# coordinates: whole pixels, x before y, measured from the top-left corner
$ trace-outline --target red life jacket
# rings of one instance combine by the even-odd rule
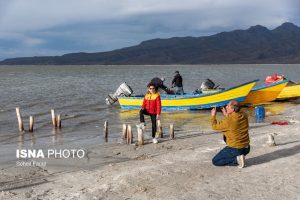
[[[153,94],[149,93],[147,93],[144,98],[142,106],[142,109],[145,109],[148,113],[153,114],[160,114],[161,112],[161,101],[160,94],[158,93]]]

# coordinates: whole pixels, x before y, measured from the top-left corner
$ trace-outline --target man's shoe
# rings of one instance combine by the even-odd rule
[[[244,168],[245,166],[245,156],[244,155],[241,155],[237,156],[238,169],[239,168]]]
[[[156,144],[158,143],[158,140],[155,138],[153,138],[153,143]]]

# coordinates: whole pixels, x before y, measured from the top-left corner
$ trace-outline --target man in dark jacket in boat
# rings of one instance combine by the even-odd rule
[[[162,83],[166,80],[165,79],[164,77],[160,78],[156,77],[154,78],[149,82],[152,84],[159,90],[163,90],[164,91],[168,94],[169,93],[169,89]]]
[[[182,83],[183,81],[181,75],[180,76],[179,71],[175,71],[175,75],[172,81],[172,87],[176,87],[176,94],[179,94],[183,95],[184,93],[183,87],[183,83]]]
[[[245,165],[245,157],[250,151],[250,142],[249,135],[248,131],[249,127],[248,117],[246,113],[240,111],[240,107],[237,101],[233,100],[228,103],[226,107],[222,109],[223,114],[225,117],[223,120],[218,122],[216,118],[216,108],[211,109],[211,125],[214,130],[221,131],[225,137],[225,141],[227,146],[220,151],[212,160],[212,163],[216,166],[223,166],[227,165],[231,166],[238,165],[239,168],[243,168]]]

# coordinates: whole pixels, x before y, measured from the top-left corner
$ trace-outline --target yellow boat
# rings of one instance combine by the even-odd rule
[[[284,81],[276,82],[271,84],[253,88],[242,103],[243,104],[260,104],[272,101],[274,101],[278,96],[281,92],[286,86],[288,82],[287,80],[282,80]]]
[[[282,100],[286,99],[299,98],[300,96],[300,84],[289,82],[287,86],[284,88],[283,89],[276,99],[277,100]]]
[[[255,81],[248,82],[235,87],[213,93],[203,94],[195,94],[173,95],[168,95],[162,94],[161,96],[162,110],[186,110],[205,109],[210,108],[215,106],[217,107],[226,105],[229,101],[233,100],[237,100],[238,102],[242,102],[256,83],[259,80],[253,80]],[[144,96],[131,96],[127,97],[123,96],[118,98],[119,103],[122,109],[139,109],[141,108]]]

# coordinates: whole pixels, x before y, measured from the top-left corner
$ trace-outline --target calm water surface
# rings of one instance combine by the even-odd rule
[[[9,150],[15,153],[16,147],[39,147],[48,148],[52,146],[82,146],[103,142],[102,137],[103,124],[106,119],[109,123],[109,142],[119,141],[122,124],[126,123],[134,125],[138,122],[138,111],[121,111],[117,103],[113,106],[107,106],[104,101],[108,93],[113,93],[122,82],[126,81],[132,88],[135,94],[144,94],[146,90],[146,85],[152,77],[165,77],[167,86],[171,85],[174,71],[178,70],[183,77],[184,91],[193,91],[200,86],[201,82],[209,78],[222,87],[230,87],[256,79],[264,80],[265,76],[276,73],[285,75],[291,79],[300,82],[300,65],[183,65],[175,66],[0,66],[0,151]],[[179,111],[170,113],[163,113],[161,121],[165,124],[174,123],[177,130],[201,130],[209,128],[209,111]],[[19,138],[15,109],[18,105],[21,109],[25,128],[28,129],[29,115],[35,116],[35,131],[33,137],[26,133],[23,138]],[[63,128],[55,135],[52,129],[50,110],[53,108],[63,116]],[[276,103],[267,107],[272,114],[283,112],[286,107],[291,106],[291,103]],[[253,116],[253,109],[246,109],[249,114]],[[263,84],[263,80],[259,84]]]

